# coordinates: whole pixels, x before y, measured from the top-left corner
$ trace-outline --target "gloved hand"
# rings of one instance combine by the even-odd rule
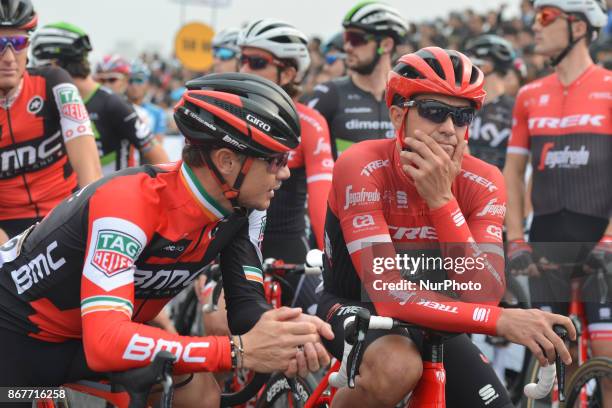
[[[587,257],[584,268],[586,272],[595,272],[598,270],[603,269],[607,274],[612,274],[612,235],[605,235],[592,250]]]
[[[513,275],[522,274],[527,274],[531,276],[539,276],[539,272],[532,257],[533,251],[530,245],[522,239],[508,241],[506,255],[508,262],[508,268]]]

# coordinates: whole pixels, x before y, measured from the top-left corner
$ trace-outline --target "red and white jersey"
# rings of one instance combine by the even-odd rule
[[[507,153],[531,155],[533,174],[532,201],[535,215],[551,214],[565,209],[579,213],[604,218],[612,217],[612,184],[609,176],[612,172],[612,71],[593,64],[578,78],[568,86],[562,85],[556,73],[533,82],[521,88],[514,107],[512,132]]]
[[[455,198],[440,208],[431,210],[420,196],[413,182],[402,169],[395,140],[373,140],[353,145],[340,156],[335,165],[326,221],[326,258],[324,274],[324,290],[341,298],[359,301],[366,297],[373,301],[378,313],[436,329],[454,331],[495,333],[495,326],[500,309],[495,306],[505,291],[502,227],[506,209],[505,187],[502,175],[497,168],[469,155],[463,158],[461,173],[456,178],[452,186],[452,192]],[[462,300],[473,303],[453,301],[434,293],[420,289],[377,291],[374,282],[378,278],[394,283],[400,272],[392,267],[376,272],[376,259],[396,259],[396,245],[402,243],[430,243],[440,249],[451,243],[459,243],[462,258],[483,259],[482,269],[474,265],[447,271],[448,278],[460,282],[477,281],[482,287],[480,291],[458,292]],[[450,251],[451,260],[457,260],[458,253]]]

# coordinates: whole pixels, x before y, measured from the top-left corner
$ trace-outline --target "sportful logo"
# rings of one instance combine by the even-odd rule
[[[36,283],[43,279],[47,276],[56,271],[66,263],[66,259],[62,257],[54,259],[54,255],[52,253],[58,246],[58,241],[54,241],[49,244],[45,250],[32,258],[28,263],[10,272],[10,274],[16,286],[18,294],[22,294],[31,288]]]
[[[397,205],[398,208],[407,208],[408,206],[408,196],[406,192],[404,191],[396,191],[396,195]]]
[[[354,186],[350,185],[346,187],[345,197],[345,201],[344,210],[348,209],[351,206],[368,203],[380,201],[381,195],[377,190],[373,192],[365,191],[365,188],[363,188],[358,192],[352,192],[353,187]]]
[[[364,176],[368,176],[368,177],[376,170],[383,167],[388,167],[390,163],[390,162],[389,158],[385,160],[375,160],[370,162],[365,166],[363,168],[360,174]]]
[[[488,405],[493,401],[499,397],[499,395],[497,392],[491,384],[487,384],[478,391],[479,395],[486,405]]]
[[[137,239],[123,232],[110,230],[99,230],[95,248],[91,264],[109,277],[127,270],[131,267],[142,248]]]
[[[457,227],[461,227],[464,223],[465,225],[465,219],[463,215],[459,209],[458,209],[451,213],[451,216],[454,222]]]
[[[78,90],[74,85],[68,84],[61,84],[53,88],[53,91],[58,102],[62,116],[77,122],[86,122],[89,118],[87,111],[80,97]]]
[[[246,119],[246,120],[255,125],[259,128],[264,130],[266,131],[270,131],[272,127],[268,124],[262,121],[261,119],[257,118],[250,114],[247,114]]]
[[[503,204],[494,204],[497,202],[497,198],[493,198],[486,204],[482,211],[481,211],[475,215],[480,217],[485,216],[489,214],[494,216],[498,216],[501,218],[505,218],[506,210],[506,206]]]
[[[554,146],[553,142],[544,143],[540,157],[540,163],[538,167],[540,171],[546,168],[552,169],[557,167],[560,168],[575,168],[587,165],[589,161],[590,153],[583,144],[579,150],[570,150],[570,146],[566,146],[561,150],[551,150]]]
[[[603,115],[580,114],[582,115],[572,115],[559,118],[560,117],[536,117],[528,119],[528,126],[530,130],[535,128],[540,129],[546,128],[553,129],[560,129],[581,126],[590,126],[599,127],[604,126],[602,122],[606,117]]]
[[[487,322],[489,317],[490,311],[490,309],[486,308],[480,308],[478,307],[474,309],[473,314],[473,320],[477,322]]]

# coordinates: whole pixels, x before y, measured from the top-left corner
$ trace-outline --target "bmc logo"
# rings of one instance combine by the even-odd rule
[[[421,239],[432,240],[437,240],[438,238],[435,228],[433,226],[411,227],[403,227],[389,226],[389,229],[392,234],[392,240],[400,240],[404,239],[413,240]]]
[[[239,142],[232,138],[228,135],[226,135],[221,139],[224,141],[242,150],[246,149],[247,146],[243,144],[239,143]]]
[[[530,130],[535,128],[540,129],[546,128],[551,129],[560,129],[581,126],[590,126],[599,127],[604,126],[602,122],[606,117],[603,115],[579,114],[581,115],[572,115],[559,118],[557,117],[540,117],[530,118],[528,122],[528,126]]]
[[[370,176],[372,172],[380,168],[389,166],[390,161],[388,159],[384,160],[376,160],[372,161],[365,166],[363,168],[360,174],[364,176]]]
[[[431,301],[420,301],[416,304],[422,306],[436,310],[437,310],[454,314],[458,314],[458,307],[454,306],[450,306],[445,304],[440,303]]]
[[[37,146],[29,145],[25,145],[5,150],[0,152],[0,173],[13,172],[21,168],[26,168],[31,166],[35,169],[41,167],[54,159],[54,154],[61,154],[62,143],[61,132],[58,132],[42,142]]]
[[[372,216],[373,215],[367,214],[366,215],[362,215],[356,216],[353,218],[353,227],[358,228],[362,228],[374,225],[374,220]]]
[[[51,254],[58,246],[58,242],[54,241],[49,244],[45,250],[32,258],[28,263],[21,266],[17,269],[9,272],[16,286],[18,294],[22,294],[31,288],[33,285],[56,271],[66,263],[66,258]],[[5,247],[3,250],[7,250]]]
[[[182,357],[182,361],[189,363],[205,363],[206,357],[197,357],[192,355],[196,349],[204,349],[209,348],[210,342],[190,342],[185,348],[180,342],[174,341],[169,341],[162,339],[155,339],[143,336],[136,333],[132,337],[123,354],[123,359],[127,360],[144,361],[149,361],[159,352],[163,350],[167,351],[176,356],[179,361]],[[205,352],[201,351],[197,354],[203,355]]]
[[[247,114],[246,119],[248,121],[257,126],[257,127],[266,131],[270,131],[272,127],[268,124],[250,114]]]

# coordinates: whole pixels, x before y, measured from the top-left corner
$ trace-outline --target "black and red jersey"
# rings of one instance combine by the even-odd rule
[[[230,327],[233,333],[247,332],[268,307],[263,293],[261,265],[257,250],[249,235],[249,223],[246,215],[230,214],[206,192],[188,165],[178,163],[127,169],[88,185],[62,202],[38,225],[11,240],[0,248],[0,327],[49,342],[61,342],[71,339],[82,339],[89,366],[96,371],[124,370],[148,364],[156,351],[165,348],[177,355],[176,369],[180,372],[229,369],[230,365],[230,346],[227,338],[179,336],[142,324],[154,318],[168,301],[191,283],[204,267],[220,254]]]
[[[90,121],[86,110],[78,91],[68,74],[60,68],[28,68],[15,95],[1,102],[0,117],[0,220],[43,217],[63,199],[76,189],[77,185],[76,175],[71,167],[66,154],[65,143],[80,136],[93,135]]]
[[[357,301],[371,300],[379,314],[396,318],[436,329],[463,332],[494,333],[500,309],[495,306],[505,291],[502,227],[506,209],[505,187],[501,173],[497,168],[469,155],[464,155],[461,172],[452,185],[454,199],[442,207],[431,210],[420,196],[413,182],[402,169],[396,140],[362,141],[350,147],[336,161],[328,204],[325,235],[324,290],[337,297]],[[376,271],[376,259],[396,259],[396,245],[402,243],[460,244],[463,259],[483,259],[482,268],[475,266],[462,269],[447,270],[449,277],[459,282],[475,281],[482,285],[481,291],[460,293],[461,299],[473,303],[453,302],[422,290],[417,286],[415,290],[377,290],[382,286],[374,280],[395,281],[394,273],[400,272],[393,266],[385,267],[383,271]]]
[[[556,73],[533,82],[521,88],[515,103],[512,133],[508,146],[508,153],[530,155],[533,172],[532,202],[535,216],[556,213],[564,209],[578,213],[607,219],[612,217],[612,184],[609,179],[612,172],[612,72],[593,64],[568,86],[562,85]]]

